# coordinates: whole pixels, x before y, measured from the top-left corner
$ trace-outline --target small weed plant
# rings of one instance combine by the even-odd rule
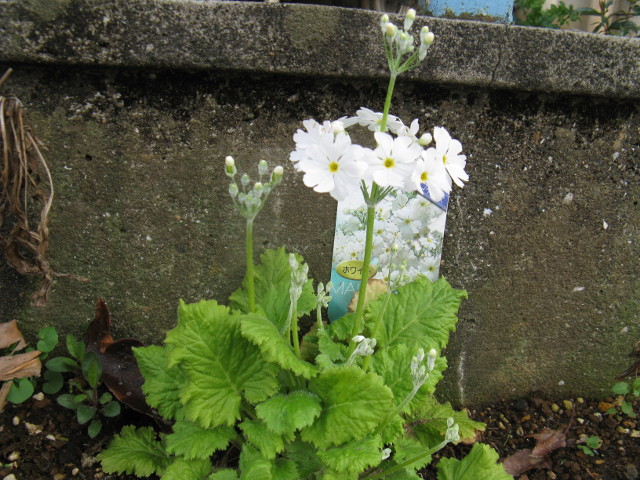
[[[269,196],[283,178],[283,167],[271,168],[260,160],[255,183],[246,173],[239,176],[233,157],[226,157],[224,168],[230,180],[229,192],[236,209],[246,221],[246,273],[241,286],[230,296],[228,307],[213,300],[179,304],[177,326],[166,334],[163,345],[133,349],[144,380],[143,388],[148,404],[173,425],[170,433],[159,433],[149,427],[126,426],[99,456],[104,471],[182,480],[419,479],[417,471],[431,462],[432,456],[450,442],[471,441],[485,426],[433,397],[447,363],[442,353],[457,322],[457,311],[466,292],[452,288],[443,277],[433,283],[423,276],[412,279],[399,276],[386,292],[373,299],[366,295],[367,281],[361,281],[356,310],[329,325],[324,324],[322,312],[329,300],[330,287],[319,283],[315,289],[302,256],[280,249],[264,251],[255,265],[253,256],[253,223]],[[294,137],[296,147],[289,157],[307,186],[340,200],[352,189],[360,189],[368,209],[362,278],[368,278],[376,205],[393,190],[413,191],[427,189],[435,201],[468,179],[461,144],[440,126],[418,138],[418,120],[406,126],[389,112],[396,77],[421,63],[435,37],[426,26],[421,29],[417,47],[410,32],[416,12],[410,9],[400,29],[383,16],[380,25],[391,76],[383,112],[360,109],[355,117],[332,122],[305,121]],[[439,480],[512,479],[497,462],[498,454],[486,445],[476,444],[465,459],[441,459],[438,465]],[[353,144],[346,129],[357,124],[371,129],[377,146],[373,149]],[[315,314],[314,328],[303,336],[299,330],[299,318]]]
[[[621,413],[626,415],[632,418],[636,418],[637,414],[634,412],[633,405],[633,401],[640,398],[640,377],[636,377],[632,382],[622,381],[613,385],[611,392],[618,396],[618,399],[615,406],[609,408],[606,412],[607,414],[614,415]]]
[[[100,417],[114,417],[120,414],[121,408],[120,403],[108,392],[100,393],[99,388],[101,386],[102,368],[100,361],[96,353],[87,350],[85,343],[75,339],[74,335],[66,335],[66,345],[69,356],[63,356],[52,358],[46,362],[45,383],[42,388],[45,393],[56,394],[61,390],[64,384],[63,373],[71,373],[72,377],[68,382],[69,393],[60,394],[57,399],[58,404],[69,409],[75,410],[78,423],[82,425],[88,424],[87,430],[90,437],[94,438],[102,430],[102,421]]]

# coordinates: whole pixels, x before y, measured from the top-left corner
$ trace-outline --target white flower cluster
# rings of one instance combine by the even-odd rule
[[[372,262],[378,269],[374,277],[392,283],[397,287],[405,283],[401,277],[410,279],[422,273],[432,280],[436,281],[442,246],[442,233],[446,219],[444,210],[430,206],[430,201],[415,193],[393,192],[389,196],[391,201],[378,203],[375,212],[372,252]],[[339,213],[341,218],[336,231],[334,258],[336,264],[351,260],[362,260],[364,255],[364,243],[366,223],[366,206],[361,205],[357,208],[351,208]]]
[[[354,189],[359,189],[362,181],[369,185],[373,181],[382,188],[392,187],[407,192],[421,191],[423,184],[428,189],[430,197],[437,202],[452,190],[452,182],[461,187],[468,177],[465,171],[466,156],[461,154],[462,146],[458,140],[452,139],[444,127],[435,127],[432,135],[428,133],[417,138],[419,127],[417,118],[408,128],[399,118],[389,115],[386,126],[389,133],[379,131],[383,115],[362,107],[355,116],[321,124],[313,120],[303,121],[304,130],[300,129],[294,135],[296,149],[289,155],[297,170],[304,172],[303,182],[317,192],[330,193],[338,202],[346,199]],[[353,144],[345,129],[356,124],[367,127],[373,131],[377,147],[372,149]],[[432,138],[436,141],[433,147],[423,148],[431,143]]]
[[[264,182],[262,179],[268,175],[268,163],[264,160],[259,160],[258,167],[259,180],[251,185],[251,180],[248,174],[243,174],[240,179],[241,189],[238,185],[235,179],[237,173],[237,169],[233,157],[227,156],[225,159],[225,173],[231,180],[228,191],[233,201],[235,208],[240,212],[242,216],[248,219],[254,219],[255,217],[263,207],[272,190],[281,182],[283,175],[283,166],[276,166],[270,176],[268,181]]]

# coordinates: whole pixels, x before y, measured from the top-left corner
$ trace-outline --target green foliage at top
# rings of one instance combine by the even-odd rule
[[[520,11],[523,17],[515,16],[516,24],[558,29],[570,22],[574,22],[585,16],[594,20],[592,24],[592,32],[623,36],[632,35],[637,35],[640,30],[640,26],[633,18],[640,16],[640,0],[626,0],[626,8],[611,10],[614,0],[599,0],[597,9],[588,7],[582,8],[575,8],[571,5],[566,5],[563,1],[545,8],[545,0],[516,0],[514,4],[515,8]]]
[[[502,465],[497,463],[498,459],[498,454],[487,445],[481,444],[475,444],[468,456],[461,460],[450,458],[446,458],[441,460],[438,465],[438,480],[510,480],[514,477],[506,473]]]
[[[636,377],[634,380],[629,382],[623,381],[614,384],[611,390],[618,398],[616,405],[608,409],[606,413],[612,415],[620,413],[624,414],[632,418],[636,418],[637,415],[633,408],[633,400],[640,398],[640,377]]]
[[[437,358],[428,377],[414,385],[411,364],[419,348],[443,349],[455,324],[457,310],[465,292],[455,290],[444,280],[432,283],[423,278],[400,289],[385,302],[373,302],[366,312],[366,332],[379,325],[380,348],[376,348],[369,361],[348,355],[348,341],[323,326],[313,335],[315,350],[303,359],[296,354],[287,329],[279,330],[286,320],[281,311],[290,312],[289,295],[291,269],[283,249],[265,252],[255,270],[260,280],[255,283],[257,313],[246,312],[247,292],[241,289],[233,293],[230,308],[211,300],[179,305],[177,326],[166,334],[164,345],[134,349],[144,381],[143,390],[150,405],[166,418],[175,421],[171,434],[156,434],[147,428],[126,427],[100,455],[104,471],[183,480],[249,479],[258,480],[417,478],[414,473],[429,462],[432,454],[447,443],[448,418],[456,419],[458,431],[469,437],[483,425],[468,419],[467,415],[435,400],[433,393],[447,363],[443,357]],[[240,454],[237,464],[216,467],[208,460],[216,451],[228,449],[230,445],[238,446]],[[308,312],[314,307],[311,285],[308,281],[298,302],[298,312]],[[389,449],[389,456],[383,459],[383,449]]]

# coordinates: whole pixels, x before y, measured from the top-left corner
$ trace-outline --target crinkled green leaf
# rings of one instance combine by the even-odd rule
[[[329,325],[326,328],[329,334],[334,337],[340,340],[348,340],[351,334],[353,327],[353,323],[356,317],[355,313],[347,313],[338,319],[334,321]]]
[[[240,313],[230,313],[228,308],[219,305],[214,301],[203,301],[193,304],[186,304],[181,301],[179,309],[179,319],[178,326],[167,333],[165,342],[172,347],[169,353],[169,365],[178,365],[187,378],[180,392],[180,401],[184,405],[186,418],[196,422],[207,428],[223,425],[233,425],[240,417],[240,408],[243,396],[251,403],[257,403],[269,397],[278,387],[276,365],[265,361],[259,349],[243,337],[240,330]]]
[[[239,461],[240,473],[241,471],[240,480],[272,480],[272,462],[261,455],[260,452],[247,443],[245,443],[242,448]]]
[[[281,458],[275,459],[275,463],[272,469],[272,474],[273,480],[299,480],[300,478],[295,461],[291,461]]]
[[[478,422],[469,418],[466,410],[455,410],[449,402],[441,403],[432,398],[428,405],[426,402],[417,413],[423,421],[413,426],[413,430],[416,436],[425,446],[432,447],[441,442],[444,438],[445,433],[447,429],[447,419],[453,417],[455,422],[459,427],[459,434],[462,441],[473,441],[476,437],[477,431],[484,431],[486,427],[484,423]]]
[[[230,469],[223,469],[225,470],[220,470],[210,475],[207,480],[238,480],[237,471]]]
[[[393,461],[397,464],[401,464],[424,453],[426,449],[417,439],[405,436],[396,440],[394,444]],[[406,470],[418,470],[429,464],[432,456],[428,455],[427,456],[412,463],[406,466]]]
[[[384,378],[386,384],[393,392],[395,405],[399,404],[413,391],[413,382],[411,374],[411,361],[419,348],[403,344],[399,344],[377,351],[372,358],[372,366],[375,372]],[[434,369],[427,380],[420,388],[409,404],[404,409],[405,414],[411,412],[435,391],[435,384],[443,377],[442,372],[446,367],[446,357],[439,356],[436,361]]]
[[[236,435],[235,428],[227,426],[220,426],[213,428],[204,428],[197,424],[186,421],[178,421],[173,426],[173,432],[165,437],[166,451],[171,454],[181,456],[188,460],[195,459],[208,459],[215,451],[226,449],[229,443]]]
[[[211,461],[208,459],[197,459],[187,460],[183,458],[177,458],[167,467],[165,472],[162,476],[162,480],[206,480],[212,469]]]
[[[286,322],[290,304],[289,290],[290,286],[291,268],[289,264],[289,255],[284,248],[266,250],[260,257],[260,263],[254,266],[254,279],[255,301],[263,310],[268,319],[272,321],[278,330],[282,332]],[[302,293],[298,301],[297,310],[299,316],[309,313],[316,305],[316,299],[313,289],[312,280],[308,280],[304,286]],[[245,276],[241,288],[235,291],[230,297],[230,307],[245,313],[249,312],[248,304],[247,281]],[[299,264],[304,261],[302,256],[295,254]]]
[[[422,477],[412,470],[403,469],[390,475],[384,478],[386,480],[422,480]]]
[[[457,313],[461,300],[467,296],[466,291],[453,289],[443,277],[435,282],[431,282],[425,277],[419,276],[412,282],[398,288],[397,294],[391,295],[385,308],[386,299],[379,299],[371,303],[365,316],[368,331],[367,336],[377,338],[378,349],[398,344],[404,344],[421,347],[426,351],[435,346],[439,350],[446,346],[450,331],[454,331],[457,320]],[[382,319],[378,332],[372,332],[377,319],[382,311]]]
[[[256,406],[256,412],[259,418],[263,420],[268,428],[277,435],[283,435],[292,434],[297,430],[303,428],[312,424],[314,420],[320,413],[322,409],[319,397],[307,391],[296,391],[289,394],[279,394],[272,397],[260,404]]]
[[[264,423],[260,421],[246,420],[238,425],[245,435],[248,441],[259,450],[262,456],[270,460],[275,458],[276,454],[282,452],[284,449],[284,441],[285,441],[281,435],[277,435],[270,431]],[[290,440],[294,439],[291,436]]]
[[[319,457],[331,470],[342,473],[359,474],[367,468],[377,466],[381,461],[381,451],[382,443],[380,437],[376,436],[353,441],[318,452]]]
[[[287,445],[285,450],[284,457],[295,462],[299,475],[300,479],[314,478],[314,473],[323,469],[323,465],[317,455],[317,450],[314,446],[299,439],[297,439]]]
[[[311,380],[309,384],[309,389],[321,398],[322,406],[322,412],[313,425],[301,431],[302,439],[310,442],[321,448],[326,448],[354,440],[360,439],[371,432],[393,407],[393,396],[391,390],[385,386],[381,377],[376,374],[363,372],[359,367],[349,366],[327,370]]]
[[[333,341],[326,330],[322,330],[317,333],[319,351],[333,361],[344,362],[346,359],[346,345],[344,344]]]
[[[153,474],[162,475],[170,463],[170,459],[161,444],[156,438],[155,431],[150,427],[144,427],[137,429],[133,426],[125,426],[118,435],[116,435],[107,448],[100,453],[97,458],[101,461],[102,469],[108,473],[124,473],[143,477],[147,477]]]
[[[402,417],[398,413],[394,418],[390,420],[380,433],[384,444],[391,444],[398,438],[405,434],[404,426],[405,422]]]
[[[437,468],[438,471],[437,476],[438,480],[513,480],[512,476],[507,474],[502,464],[497,463],[499,459],[498,453],[487,444],[476,443],[468,455],[460,461],[454,458],[444,458],[439,461]]]
[[[176,414],[182,407],[180,403],[179,396],[184,380],[184,376],[178,367],[169,367],[168,347],[150,346],[148,347],[133,348],[134,354],[144,380],[142,387],[147,403],[158,411],[161,416],[170,420],[176,418]]]
[[[242,334],[254,344],[258,346],[266,359],[279,365],[283,368],[308,379],[317,374],[317,367],[299,358],[293,351],[289,342],[278,330],[275,325],[264,316],[257,314],[248,314],[242,316],[241,325]]]

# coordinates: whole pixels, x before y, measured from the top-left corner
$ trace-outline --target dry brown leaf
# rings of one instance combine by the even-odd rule
[[[4,383],[3,383],[1,387],[0,388],[0,413],[2,412],[7,402],[6,399],[12,386],[13,382],[14,381],[8,381]]]
[[[15,355],[0,357],[0,381],[4,381],[14,379],[40,375],[41,367],[41,362],[38,357],[42,352],[35,350],[30,352]]]
[[[566,447],[566,436],[565,432],[545,428],[539,433],[531,435],[537,442],[535,448],[533,449],[532,456],[537,457],[544,457],[556,449]]]
[[[17,343],[15,350],[20,350],[26,347],[26,343],[22,335],[17,326],[17,321],[15,320],[9,321],[11,322],[0,323],[0,348],[5,348]]]
[[[541,432],[531,435],[536,441],[536,446],[532,449],[523,449],[516,452],[503,460],[503,465],[507,473],[514,476],[518,476],[527,471],[536,468],[549,467],[551,464],[547,454],[555,450],[566,446],[566,432],[544,428]]]

